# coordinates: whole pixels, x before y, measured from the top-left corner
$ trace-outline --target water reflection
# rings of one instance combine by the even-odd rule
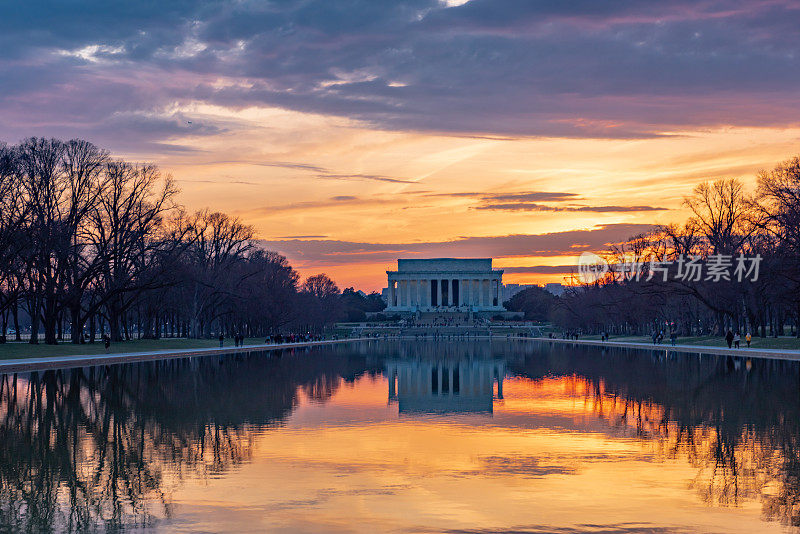
[[[431,354],[432,345],[422,345],[415,348],[405,347],[401,352],[403,359],[392,359],[387,362],[385,373],[389,387],[388,397],[390,403],[397,402],[399,414],[428,413],[456,413],[461,412],[492,413],[494,399],[503,399],[503,382],[506,372],[504,360],[489,358],[489,354],[475,355],[476,350],[468,351],[465,356],[462,351],[454,351],[448,354],[446,350]]]
[[[610,428],[627,435],[632,434],[652,448],[660,460],[682,459],[697,470],[690,484],[702,502],[717,506],[736,506],[747,501],[760,501],[763,519],[800,527],[800,365],[796,362],[725,357],[687,355],[656,349],[644,358],[641,351],[605,349],[599,358],[598,351],[583,347],[549,344],[514,365],[512,372],[535,381],[542,381],[556,374],[573,395],[584,397],[584,408],[607,423]]]
[[[282,424],[297,404],[299,390],[317,400],[327,400],[343,377],[352,380],[371,369],[359,353],[323,354],[302,358],[292,353],[234,357],[223,360],[202,358],[14,375],[0,375],[0,530],[37,532],[148,527],[157,519],[171,516],[170,493],[187,477],[206,478],[219,476],[252,457],[254,429]]]
[[[285,530],[323,531],[342,510],[357,510],[373,530],[442,530],[458,523],[490,530],[525,530],[526,520],[545,530],[565,522],[602,524],[616,532],[621,517],[650,517],[649,529],[661,524],[649,502],[666,495],[660,518],[696,528],[721,519],[711,515],[700,523],[703,507],[681,516],[685,498],[715,512],[755,513],[754,519],[800,527],[800,364],[789,362],[711,357],[506,340],[468,342],[435,340],[420,342],[383,342],[219,359],[212,357],[0,377],[0,531],[24,532],[134,529],[179,524],[187,529],[237,531],[233,519],[284,521]],[[201,494],[233,508],[218,525],[209,513],[193,508]],[[351,530],[350,516],[338,518],[340,530]],[[645,508],[622,510],[641,497]],[[729,516],[731,526],[746,516]]]

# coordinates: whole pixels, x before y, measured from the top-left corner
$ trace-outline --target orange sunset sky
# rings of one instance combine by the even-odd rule
[[[719,128],[708,131],[669,132],[669,136],[653,139],[623,140],[543,138],[495,139],[460,137],[443,134],[380,131],[355,122],[269,109],[246,109],[236,116],[247,123],[246,132],[207,141],[208,160],[170,155],[158,161],[180,181],[183,201],[190,206],[212,205],[252,223],[269,248],[281,250],[304,275],[325,271],[343,286],[351,285],[370,290],[380,288],[396,257],[461,256],[494,256],[496,267],[506,268],[505,282],[526,283],[561,282],[565,275],[546,266],[574,266],[579,253],[570,252],[570,247],[587,243],[594,249],[652,225],[685,219],[682,198],[701,180],[737,176],[754,185],[757,170],[770,167],[796,150],[800,129]],[[575,194],[566,197],[544,196],[534,204],[557,208],[619,206],[633,211],[540,211],[512,198],[539,193]],[[226,146],[247,146],[247,158],[226,158]],[[521,236],[552,234],[554,239],[544,246]],[[636,207],[665,208],[640,212]],[[200,110],[189,114],[207,119]],[[270,116],[267,128],[259,118]],[[509,236],[520,236],[516,243],[509,243]],[[372,179],[385,176],[398,182]]]
[[[325,271],[342,287],[380,290],[397,257],[493,257],[508,283],[559,282],[582,251],[599,249],[657,224],[685,219],[681,201],[702,180],[737,177],[754,186],[756,173],[800,152],[798,5],[783,1],[574,3],[501,0],[438,0],[329,2],[308,0],[279,2],[204,2],[111,6],[51,6],[33,18],[34,4],[15,6],[0,24],[0,140],[12,143],[30,135],[85,138],[121,157],[157,163],[179,182],[181,202],[191,209],[206,207],[235,215],[254,226],[264,246],[285,254],[304,277]]]

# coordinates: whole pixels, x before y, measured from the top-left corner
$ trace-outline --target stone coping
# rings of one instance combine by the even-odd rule
[[[785,349],[735,348],[677,344],[674,346],[668,343],[656,344],[641,342],[623,342],[592,340],[572,340],[541,338],[528,338],[534,341],[541,342],[553,342],[565,344],[586,345],[605,347],[629,348],[665,352],[674,352],[691,353],[703,355],[712,355],[733,356],[747,358],[757,358],[791,360],[800,361],[800,350]]]
[[[181,358],[232,354],[329,345],[362,341],[383,341],[382,338],[361,337],[357,338],[289,343],[248,345],[243,347],[203,348],[180,350],[168,350],[94,355],[82,355],[0,360],[0,373],[28,372],[55,369],[62,369],[163,360]],[[751,348],[729,349],[725,347],[711,347],[678,344],[674,346],[668,344],[654,345],[649,343],[588,340],[571,340],[512,336],[508,338],[502,335],[493,336],[485,335],[470,336],[466,339],[485,339],[559,343],[564,344],[625,348],[663,352],[674,352],[754,358],[800,361],[800,350],[782,349],[765,349]],[[438,341],[445,340],[447,336],[429,336],[421,341]],[[406,339],[411,340],[417,338],[410,336],[393,336],[388,340]],[[453,341],[464,339],[459,337]]]
[[[161,360],[202,356],[225,355],[246,352],[244,353],[328,345],[369,340],[371,338],[351,338],[345,339],[302,342],[248,345],[239,347],[215,347],[178,350],[172,349],[139,352],[87,355],[57,356],[48,357],[0,360],[0,373],[28,372],[53,369],[63,369]]]

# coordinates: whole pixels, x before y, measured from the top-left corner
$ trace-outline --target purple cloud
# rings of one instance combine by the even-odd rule
[[[327,239],[294,239],[264,240],[259,243],[265,248],[277,251],[287,256],[291,261],[320,267],[369,262],[392,262],[399,257],[487,257],[544,256],[572,255],[583,251],[602,250],[610,244],[622,242],[631,236],[651,229],[653,225],[620,223],[598,226],[592,229],[557,232],[542,234],[521,234],[481,237],[463,237],[448,241],[412,243],[377,243],[355,242]]]
[[[514,202],[512,203],[490,203],[477,206],[474,209],[485,210],[518,211],[539,211],[562,212],[586,212],[609,213],[658,211],[668,210],[666,208],[642,205],[626,206],[553,206],[527,202]]]
[[[530,0],[474,0],[452,8],[437,0],[356,0],[348,3],[317,0],[256,3],[218,1],[114,4],[96,1],[64,4],[17,3],[0,17],[0,130],[8,142],[32,134],[87,137],[115,149],[175,150],[163,141],[177,137],[214,135],[238,126],[234,124],[206,124],[188,129],[187,118],[167,111],[175,104],[198,101],[237,108],[259,104],[360,119],[382,128],[497,137],[546,136],[625,138],[649,137],[680,129],[723,125],[792,125],[799,121],[800,10],[795,2],[759,0],[648,2],[557,2]],[[231,85],[216,84],[220,77],[244,82]]]

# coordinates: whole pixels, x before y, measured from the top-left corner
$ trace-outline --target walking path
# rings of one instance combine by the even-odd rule
[[[572,340],[541,338],[535,338],[538,342],[553,342],[567,344],[643,349],[655,351],[682,352],[689,353],[732,356],[752,358],[759,358],[789,360],[800,360],[800,350],[782,349],[740,348],[734,348],[694,345],[685,345],[677,344],[673,346],[667,343],[657,345],[641,342],[623,342],[592,340]]]
[[[161,360],[168,359],[204,356],[222,355],[246,352],[257,352],[291,348],[297,348],[345,343],[364,340],[368,338],[351,338],[346,339],[315,341],[289,343],[248,345],[240,347],[206,348],[201,348],[178,350],[171,349],[151,351],[94,355],[78,355],[0,360],[0,373],[37,371],[51,369],[63,369],[81,367]]]

